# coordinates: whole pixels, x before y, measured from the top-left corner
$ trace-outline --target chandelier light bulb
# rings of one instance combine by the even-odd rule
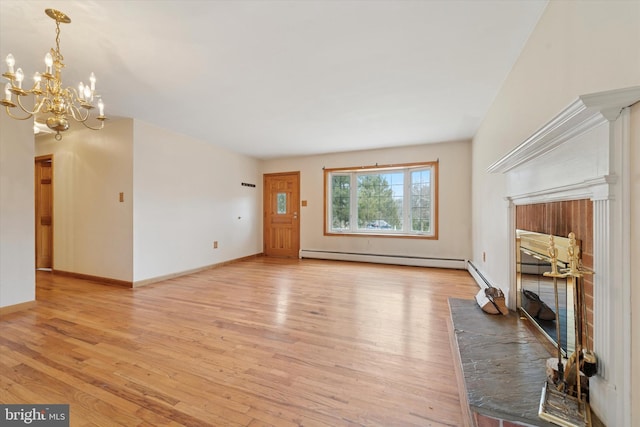
[[[92,92],[95,91],[96,75],[92,72],[90,75],[90,88]]]
[[[52,74],[53,57],[52,57],[51,53],[47,53],[45,56],[46,73],[48,74]]]
[[[20,88],[22,88],[22,82],[24,79],[24,74],[21,68],[18,68],[16,71],[15,75],[15,79],[17,83],[17,87]]]
[[[80,82],[78,86],[78,95],[82,100],[85,92],[85,87],[83,82]]]
[[[85,100],[90,101],[92,98],[92,92],[89,86],[88,85],[84,87],[84,96]]]
[[[40,73],[39,72],[35,72],[34,77],[35,86],[33,87],[37,90],[38,90],[42,89],[40,87],[41,80],[42,78]]]
[[[4,100],[7,101],[11,101],[11,85],[10,83],[6,83],[4,91],[5,95]]]
[[[104,116],[104,104],[101,98],[98,103],[99,111],[99,116]]]
[[[8,73],[13,74],[14,72],[15,59],[12,54],[8,54],[6,58],[6,62],[8,69]]]

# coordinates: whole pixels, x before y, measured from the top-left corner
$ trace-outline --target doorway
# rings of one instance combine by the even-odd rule
[[[263,232],[264,254],[268,256],[291,258],[299,257],[300,239],[300,220],[299,215],[300,197],[299,193],[300,181],[300,172],[287,172],[287,173],[264,174],[264,201],[263,205],[264,215],[264,228]]]
[[[53,269],[53,156],[50,155],[35,157],[35,265],[36,269]]]

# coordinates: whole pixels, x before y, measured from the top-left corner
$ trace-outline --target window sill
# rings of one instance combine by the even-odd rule
[[[325,232],[324,235],[327,236],[342,236],[376,238],[380,237],[385,238],[417,239],[434,240],[438,240],[437,234],[432,235],[420,234],[411,234],[389,233],[384,232],[382,233],[360,232]]]

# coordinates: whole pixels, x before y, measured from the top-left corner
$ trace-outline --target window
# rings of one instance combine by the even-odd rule
[[[377,166],[373,167],[336,169],[325,169],[326,219],[325,224],[325,234],[359,234],[437,238],[437,162],[429,162],[381,167]]]
[[[285,193],[277,193],[276,198],[277,196],[277,214],[286,214],[287,212],[287,194]]]

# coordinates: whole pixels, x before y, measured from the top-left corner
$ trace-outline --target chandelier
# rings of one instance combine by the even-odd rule
[[[46,9],[45,13],[56,22],[56,48],[45,55],[45,71],[41,74],[37,71],[33,77],[34,83],[31,89],[23,89],[24,74],[21,67],[14,71],[15,59],[11,53],[6,58],[7,71],[1,75],[10,81],[5,84],[4,97],[0,102],[6,109],[7,114],[11,117],[18,120],[26,120],[34,116],[38,119],[46,117],[46,125],[56,133],[55,140],[62,140],[61,132],[68,130],[69,126],[68,116],[92,130],[99,130],[103,128],[105,119],[103,101],[95,91],[96,76],[92,72],[88,84],[80,83],[77,89],[69,87],[63,88],[61,74],[64,67],[63,57],[60,51],[60,23],[71,23],[70,18],[62,12],[52,9]],[[93,120],[101,122],[96,126],[91,126],[87,123],[93,112],[97,100],[98,114]],[[33,110],[23,106],[22,98],[27,96],[34,96]],[[16,110],[19,115],[12,114]]]

